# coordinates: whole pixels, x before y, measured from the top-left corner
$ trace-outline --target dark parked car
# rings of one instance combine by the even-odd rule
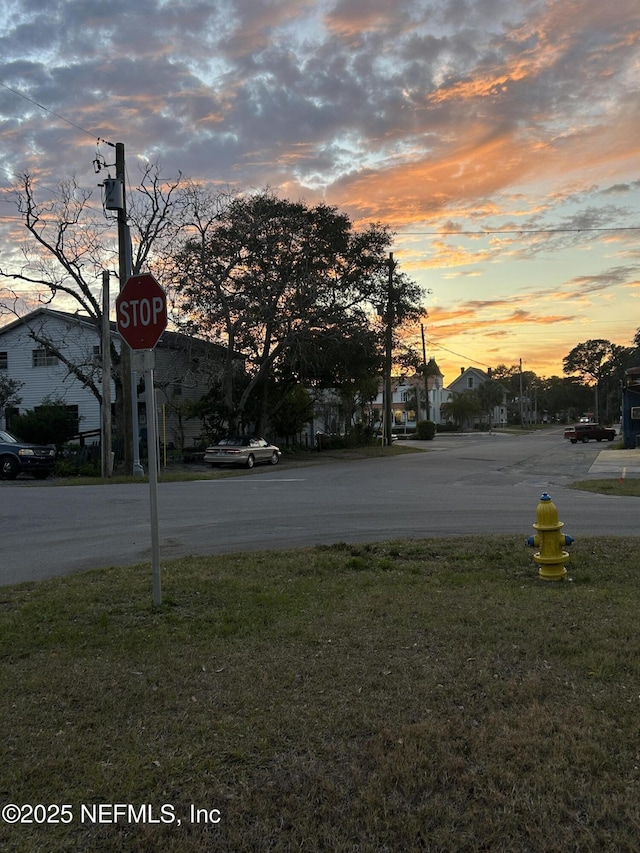
[[[207,448],[204,457],[204,461],[214,466],[229,464],[253,468],[256,463],[270,463],[274,465],[278,463],[281,453],[278,447],[272,445],[262,438],[241,436],[222,439],[218,443]]]
[[[9,432],[0,430],[0,479],[15,479],[20,472],[31,474],[37,479],[46,479],[52,471],[55,464],[56,452],[54,447],[27,443],[23,443]]]

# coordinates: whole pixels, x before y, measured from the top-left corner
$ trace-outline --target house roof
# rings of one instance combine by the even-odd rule
[[[457,393],[461,390],[459,386],[463,386],[462,390],[468,390],[468,385],[467,381],[470,375],[478,379],[478,385],[493,378],[490,371],[485,371],[476,367],[469,367],[467,368],[462,368],[460,374],[451,382],[447,388],[447,390]],[[474,383],[474,388],[476,387]]]
[[[73,320],[77,322],[85,322],[93,328],[95,328],[95,324],[91,322],[89,317],[83,317],[83,315],[67,313],[48,308],[41,307],[32,311],[27,314],[12,321],[0,327],[0,336],[22,325],[27,325],[32,321],[40,317],[57,316],[67,320]]]
[[[22,325],[29,325],[41,318],[45,319],[48,317],[60,319],[66,323],[85,327],[91,331],[98,332],[95,319],[86,314],[66,312],[46,307],[41,307],[5,325],[0,328],[0,336]],[[226,351],[224,346],[213,343],[178,332],[165,330],[157,344],[158,347],[172,349],[181,349],[187,346],[198,346]],[[121,337],[118,331],[116,321],[110,321],[109,325],[112,336]],[[243,357],[237,354],[238,359]]]
[[[476,367],[468,367],[466,368],[462,368],[460,374],[452,381],[448,384],[448,390],[456,391],[461,384],[464,384],[465,391],[468,386],[467,381],[470,376],[475,377],[479,384],[485,381],[490,377],[488,373]]]
[[[442,376],[443,375],[434,357],[431,357],[426,365],[425,371],[427,376],[437,375]]]

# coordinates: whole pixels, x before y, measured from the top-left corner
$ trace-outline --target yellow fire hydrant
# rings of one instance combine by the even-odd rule
[[[538,547],[539,551],[534,554],[534,561],[539,565],[539,576],[541,580],[555,581],[565,579],[567,572],[564,564],[569,558],[569,553],[563,550],[563,546],[571,545],[574,541],[572,537],[560,532],[564,524],[558,520],[558,511],[549,494],[545,493],[541,496],[537,509],[536,523],[532,526],[539,532],[526,540],[526,544],[532,547]]]

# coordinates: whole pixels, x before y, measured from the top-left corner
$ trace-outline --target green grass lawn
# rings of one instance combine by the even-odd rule
[[[153,610],[150,565],[112,569],[0,589],[2,803],[70,805],[59,824],[0,825],[0,849],[10,851],[137,851],[170,853],[204,851],[515,851],[640,851],[640,659],[638,538],[583,539],[573,546],[567,582],[543,583],[521,537],[502,536],[335,546],[283,552],[185,559],[163,564],[164,605]],[[114,803],[132,804],[139,812],[111,823]],[[192,803],[212,820],[192,822]],[[102,824],[97,813],[80,808],[102,804]],[[40,810],[22,815],[56,817]]]
[[[610,478],[579,481],[571,484],[571,488],[604,494],[622,496],[640,496],[640,477],[634,477],[630,478]]]

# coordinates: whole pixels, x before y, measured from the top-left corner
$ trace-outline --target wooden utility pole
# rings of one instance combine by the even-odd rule
[[[519,395],[520,413],[521,429],[524,429],[524,420],[523,397],[523,387],[522,364],[522,360],[520,357],[519,364]]]
[[[421,325],[422,348],[423,354],[424,384],[425,396],[425,409],[426,415],[425,419],[428,421],[430,418],[430,410],[428,386],[427,366],[426,355],[425,332],[423,323]]]
[[[385,342],[385,391],[384,396],[385,400],[384,421],[384,445],[392,446],[393,437],[392,422],[392,395],[391,384],[393,337],[393,327],[395,316],[393,285],[393,275],[395,268],[393,253],[390,253],[388,263],[388,293],[386,319]]]
[[[119,276],[119,290],[122,291],[130,274],[129,263],[130,251],[128,245],[128,235],[126,205],[126,190],[125,148],[123,143],[116,143],[116,180],[121,181],[122,193],[122,201],[117,213],[119,264],[118,272]],[[124,444],[124,455],[125,471],[131,472],[133,464],[132,406],[131,360],[129,347],[122,341],[120,353],[120,360],[122,391],[122,420]]]
[[[101,418],[101,474],[104,479],[112,476],[112,446],[111,391],[111,362],[110,339],[109,310],[109,283],[110,273],[106,269],[102,274],[102,335],[101,339],[102,359],[102,395]]]

